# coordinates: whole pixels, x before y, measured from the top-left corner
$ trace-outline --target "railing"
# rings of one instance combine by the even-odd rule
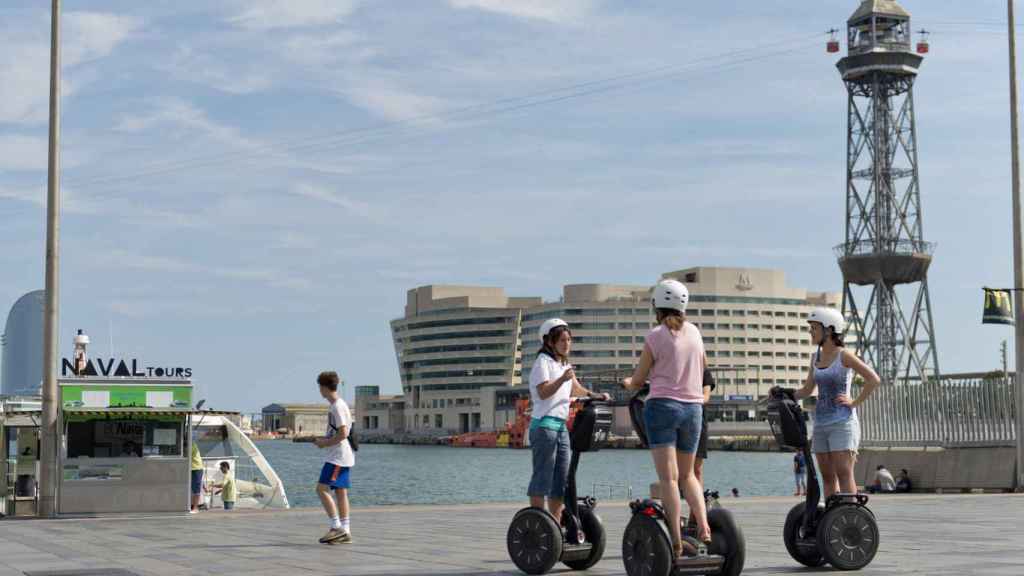
[[[834,247],[834,254],[839,258],[854,256],[878,254],[921,254],[929,256],[933,254],[936,244],[932,242],[905,239],[888,241],[881,241],[873,239],[866,239],[840,244]]]
[[[929,381],[913,381],[881,385],[859,410],[863,444],[874,446],[933,446],[952,447],[1013,445],[1015,440],[1014,421],[1015,416],[1014,375],[1004,376],[999,373],[990,375],[951,376]]]
[[[606,494],[609,501],[613,498],[613,494],[620,493],[625,497],[625,500],[632,500],[633,496],[633,488],[631,484],[625,483],[610,483],[594,482],[590,494],[596,498]],[[597,489],[601,489],[600,493]]]

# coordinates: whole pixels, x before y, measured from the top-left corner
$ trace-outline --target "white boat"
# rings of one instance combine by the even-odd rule
[[[228,418],[220,415],[197,415],[190,416],[193,429],[193,441],[197,443],[205,466],[204,479],[204,499],[209,509],[223,509],[223,502],[212,486],[223,482],[225,476],[220,470],[220,462],[229,462],[230,473],[234,475],[237,492],[236,509],[288,509],[289,505],[283,483],[259,450],[246,434]]]

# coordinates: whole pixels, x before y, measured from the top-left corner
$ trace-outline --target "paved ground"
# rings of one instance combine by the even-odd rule
[[[128,575],[242,574],[247,576],[352,575],[428,575],[473,576],[518,574],[505,552],[506,527],[517,505],[485,505],[481,506],[389,507],[357,510],[353,515],[354,545],[323,546],[314,542],[327,526],[321,511],[303,510],[274,513],[219,512],[154,518],[126,518],[0,521],[0,575]],[[861,575],[1024,575],[1024,495],[913,495],[878,497],[871,502],[880,524],[881,547],[875,560]],[[782,522],[794,499],[782,498],[723,499],[744,528],[748,542],[746,575],[799,574],[822,571],[799,567],[788,556],[781,543]],[[608,528],[609,548],[604,558],[589,574],[624,574],[620,552],[621,534],[628,517],[625,503],[602,503],[598,509]],[[554,573],[569,573],[563,566]]]

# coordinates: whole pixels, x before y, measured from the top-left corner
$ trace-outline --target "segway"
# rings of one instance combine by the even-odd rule
[[[873,559],[879,546],[879,532],[874,514],[866,506],[869,496],[859,493],[839,493],[831,495],[821,507],[820,502],[820,489],[807,432],[807,414],[796,400],[792,389],[772,388],[767,405],[767,415],[774,437],[779,445],[802,451],[806,462],[806,499],[792,508],[786,517],[783,536],[786,548],[793,559],[806,566],[817,567],[827,563],[840,570],[856,570],[866,567]],[[810,515],[806,510],[814,510]]]
[[[584,398],[573,420],[570,432],[570,444],[572,453],[564,499],[564,508],[560,522],[545,509],[529,507],[518,510],[507,532],[507,549],[515,565],[526,574],[545,574],[559,561],[574,570],[586,570],[598,562],[603,555],[606,541],[605,529],[601,520],[595,512],[596,500],[593,496],[577,497],[576,475],[581,452],[596,452],[607,439],[612,421],[612,413],[607,403]]]
[[[738,576],[743,570],[745,559],[745,539],[742,531],[730,512],[718,503],[718,493],[705,489],[704,496],[707,506],[707,517],[711,530],[712,541],[705,549],[697,542],[697,525],[684,522],[687,515],[680,514],[681,535],[690,546],[699,550],[698,555],[681,557],[675,560],[664,508],[653,493],[651,498],[634,500],[630,505],[632,516],[624,533],[622,547],[623,562],[628,576],[677,576],[695,574],[714,576]],[[644,401],[650,389],[646,385],[630,399],[629,410],[633,426],[643,447],[648,445],[642,417]]]

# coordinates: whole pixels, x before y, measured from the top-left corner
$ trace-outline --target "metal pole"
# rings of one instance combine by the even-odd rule
[[[56,512],[57,416],[57,378],[59,315],[59,225],[60,191],[59,173],[60,95],[60,0],[52,0],[51,29],[49,133],[47,210],[47,230],[45,264],[44,347],[41,429],[40,434],[40,466],[38,516],[43,517],[54,517]]]
[[[1016,476],[1015,489],[1019,492],[1024,490],[1024,389],[1024,314],[1024,294],[1020,291],[1024,284],[1024,265],[1021,260],[1024,253],[1022,245],[1020,187],[1020,175],[1018,141],[1018,109],[1015,46],[1015,29],[1013,0],[1008,0],[1009,63],[1010,81],[1012,197],[1013,217],[1014,291],[1016,320],[1015,325],[1015,367],[1016,377],[1015,396],[1016,416],[1015,421],[1016,443]]]

